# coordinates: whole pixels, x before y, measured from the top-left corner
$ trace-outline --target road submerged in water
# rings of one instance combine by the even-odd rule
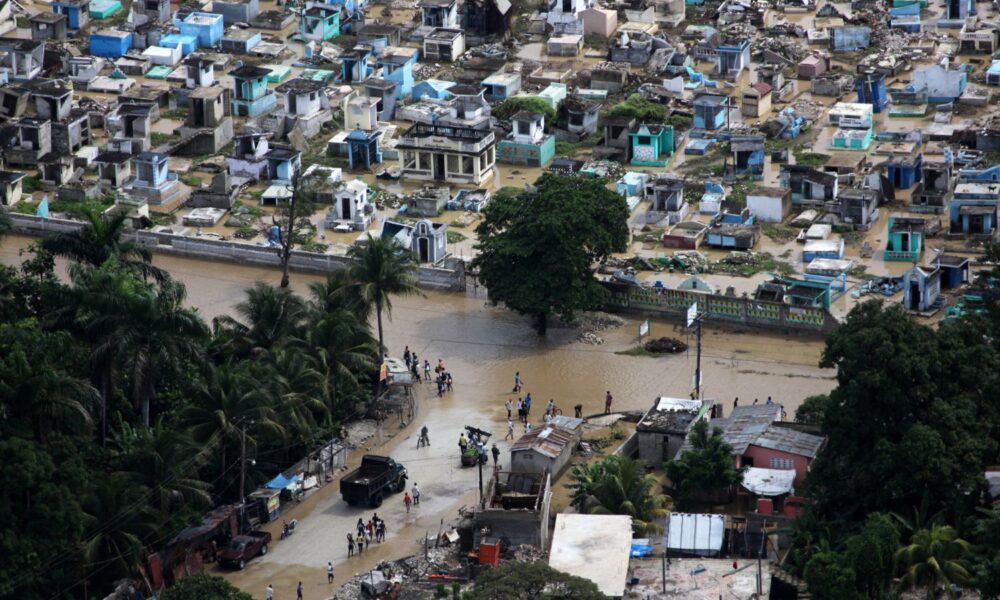
[[[391,355],[401,355],[405,345],[432,363],[441,358],[454,378],[454,390],[439,399],[429,383],[418,386],[416,419],[402,428],[390,417],[383,431],[349,456],[348,468],[355,466],[363,453],[389,454],[405,465],[422,492],[421,505],[406,515],[401,495],[389,496],[378,512],[388,525],[387,539],[359,557],[347,559],[346,534],[353,531],[358,518],[369,519],[373,510],[347,506],[339,496],[337,481],[331,482],[282,516],[300,521],[293,537],[279,541],[280,521],[269,528],[275,539],[267,555],[254,560],[244,571],[224,574],[238,586],[257,597],[272,583],[278,598],[294,597],[295,584],[302,580],[306,599],[329,598],[342,581],[383,561],[416,554],[424,537],[456,518],[460,507],[474,505],[478,491],[477,470],[460,468],[457,440],[466,424],[491,431],[502,451],[501,465],[507,458],[505,399],[510,398],[515,372],[521,373],[525,389],[534,398],[533,422],[540,423],[544,404],[550,397],[568,415],[578,403],[588,415],[602,411],[605,391],[612,391],[615,411],[646,410],[658,396],[688,397],[695,367],[694,341],[674,321],[652,320],[650,335],[680,338],[692,345],[688,353],[655,358],[617,354],[637,344],[639,321],[627,318],[622,328],[597,332],[606,342],[597,346],[578,341],[578,329],[552,328],[544,338],[535,334],[526,318],[489,305],[480,288],[480,295],[436,292],[393,300],[392,318],[386,322],[386,342]],[[828,392],[835,386],[834,371],[818,368],[822,340],[705,329],[703,343],[704,397],[721,400],[727,414],[736,396],[742,404],[771,397],[786,408],[789,419],[805,397]],[[259,280],[277,285],[281,274],[276,270],[161,256],[153,261],[187,286],[189,303],[207,320],[232,312],[246,288]],[[34,240],[14,235],[0,242],[0,263],[17,264],[24,259],[18,252]],[[320,276],[292,273],[292,288],[306,295],[309,282],[321,280]],[[416,449],[416,435],[422,425],[428,426],[432,446]],[[328,586],[325,567],[329,560],[335,564],[336,583]]]

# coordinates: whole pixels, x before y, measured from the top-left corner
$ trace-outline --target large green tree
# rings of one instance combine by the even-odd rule
[[[202,572],[182,579],[166,590],[160,595],[161,600],[253,600],[253,596],[240,590],[223,578]]]
[[[968,583],[971,579],[969,558],[971,547],[969,543],[961,539],[953,527],[942,525],[934,525],[929,529],[921,529],[912,536],[910,543],[897,551],[895,558],[901,576],[900,585],[905,589],[914,587],[925,589],[928,600],[937,598],[941,589],[951,598],[955,597],[950,585]]]
[[[601,593],[595,584],[589,580],[563,573],[552,568],[543,562],[508,562],[495,569],[488,570],[477,578],[475,586],[470,595],[472,600],[604,600],[608,597]]]
[[[545,334],[550,316],[555,315],[571,321],[577,311],[598,308],[607,296],[607,292],[594,276],[595,265],[613,253],[626,251],[629,235],[627,226],[628,210],[622,197],[606,187],[604,182],[578,178],[563,178],[545,174],[536,182],[536,189],[515,196],[499,195],[484,209],[484,220],[476,227],[479,254],[473,263],[488,291],[490,300],[535,319],[535,326],[540,334]]]
[[[883,308],[880,302],[868,302],[854,309],[843,324],[829,336],[821,365],[837,370],[837,385],[816,417],[829,442],[813,464],[807,483],[811,494],[825,515],[858,522],[865,514],[878,510],[905,511],[919,504],[926,493],[932,513],[946,506],[957,512],[969,512],[984,488],[983,468],[996,456],[997,407],[994,394],[1000,373],[998,355],[979,324],[961,321],[944,325],[936,331],[915,322],[900,307]]]
[[[679,459],[665,463],[665,469],[670,482],[671,492],[683,508],[690,508],[700,496],[710,496],[721,491],[729,491],[732,487],[741,483],[746,467],[736,468],[732,447],[724,440],[721,429],[713,428],[710,433],[708,423],[700,419],[693,427],[689,435],[691,448],[685,450]]]

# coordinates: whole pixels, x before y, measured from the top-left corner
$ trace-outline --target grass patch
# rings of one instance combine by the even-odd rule
[[[248,224],[243,224],[233,234],[235,238],[242,239],[251,239],[257,236],[259,233],[258,229],[252,225]]]
[[[305,154],[302,158],[303,165],[316,164],[327,167],[337,167],[344,168],[348,166],[346,158],[340,157],[333,157],[322,154]]]
[[[666,119],[666,124],[671,125],[677,131],[684,131],[691,128],[693,125],[693,118],[683,115],[672,115]]]
[[[177,137],[173,134],[167,134],[156,132],[150,134],[151,145],[158,146],[169,142],[175,139]]]
[[[576,155],[579,149],[576,144],[561,141],[555,143],[555,151],[556,155],[561,156],[572,157]]]
[[[818,167],[823,165],[830,159],[829,155],[805,151],[798,147],[793,153],[795,157],[797,165],[812,167]]]
[[[847,275],[852,278],[859,279],[866,279],[868,275],[867,266],[863,264],[858,264],[853,267],[847,271]]]
[[[310,241],[301,245],[301,249],[308,252],[321,253],[325,253],[328,249],[330,245],[314,241]]]
[[[777,260],[769,253],[752,253],[744,262],[732,262],[720,261],[712,264],[712,272],[724,273],[736,276],[749,277],[762,272],[773,272],[785,276],[794,273],[794,267],[789,263]]]
[[[39,177],[35,176],[25,176],[22,181],[22,192],[25,194],[31,194],[37,190],[41,189]]]
[[[115,201],[115,196],[110,194],[101,197],[79,201],[66,201],[57,199],[50,202],[50,212],[56,212],[65,213],[78,216],[82,216],[89,212],[101,213],[111,207]]]
[[[24,214],[31,215],[36,213],[37,207],[34,203],[22,200],[17,203],[13,206],[13,212],[20,214]]]
[[[461,220],[457,219],[452,221],[448,224],[450,228],[465,228],[467,225],[467,223]]]
[[[175,108],[162,111],[160,113],[162,118],[176,120],[186,120],[189,113],[188,108]]]
[[[446,232],[447,242],[452,244],[462,242],[468,237],[459,232],[450,230]]]
[[[776,242],[781,243],[786,243],[794,240],[798,236],[799,230],[793,227],[781,224],[763,223],[761,229],[763,235]]]
[[[602,51],[606,51],[608,50],[611,39],[596,33],[589,33],[584,35],[584,46],[590,48]]]
[[[203,182],[201,178],[197,176],[193,175],[187,175],[180,180],[185,184],[191,187],[201,187]]]
[[[258,218],[262,217],[264,213],[263,209],[258,205],[245,205],[241,200],[236,200],[232,206],[231,212],[235,214],[238,212],[238,209],[245,208],[247,214],[251,215]],[[257,191],[257,198],[260,198],[261,193]]]

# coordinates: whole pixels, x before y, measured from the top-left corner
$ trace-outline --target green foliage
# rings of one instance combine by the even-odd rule
[[[550,103],[543,99],[537,97],[525,96],[516,96],[503,101],[494,107],[491,114],[496,117],[502,119],[510,119],[517,113],[523,111],[535,113],[542,113],[545,118],[546,128],[550,127],[555,121],[556,113]]]
[[[453,231],[449,229],[446,234],[447,239],[447,243],[452,244],[459,243],[467,239],[465,235],[459,232]]]
[[[201,178],[195,175],[188,175],[180,179],[184,184],[196,188],[200,188],[203,182]]]
[[[819,600],[860,600],[861,596],[855,589],[856,574],[845,556],[839,553],[827,551],[816,554],[805,567],[804,578],[813,597]]]
[[[22,181],[22,192],[25,194],[31,194],[40,189],[40,178],[36,176],[29,176],[24,177]]]
[[[894,555],[900,543],[900,534],[892,518],[884,513],[874,513],[867,518],[861,531],[846,540],[845,556],[855,574],[855,585],[869,598],[878,598],[888,591],[892,581],[894,566]]]
[[[252,600],[253,596],[240,590],[223,578],[202,572],[182,579],[169,588],[160,596],[161,600]]]
[[[667,124],[672,126],[676,132],[680,132],[685,131],[693,126],[693,118],[685,115],[672,115],[666,119],[666,124]]]
[[[474,588],[470,596],[472,600],[602,600],[606,598],[591,580],[565,574],[552,568],[543,562],[505,562],[498,568],[488,570],[477,578]]]
[[[79,201],[59,200],[58,198],[50,200],[49,208],[52,213],[66,213],[72,216],[85,220],[89,219],[88,215],[95,214],[99,215],[112,206],[115,202],[115,198],[113,194]]]
[[[623,198],[597,181],[573,178],[562,178],[545,174],[537,181],[537,192],[514,195],[498,193],[484,211],[484,219],[476,228],[479,254],[473,262],[489,292],[491,301],[502,304],[519,313],[533,316],[539,333],[545,333],[549,316],[554,314],[571,321],[575,311],[599,307],[608,294],[593,275],[595,263],[602,261],[612,253],[625,251],[628,239],[627,219],[628,211]]]
[[[562,141],[557,141],[555,147],[555,152],[557,156],[573,157],[577,154],[578,148],[576,144]]]
[[[822,418],[828,409],[830,403],[830,399],[828,395],[816,395],[805,398],[795,412],[795,422],[811,425],[821,425]]]
[[[150,135],[151,143],[154,147],[174,141],[176,138],[175,134],[168,134],[156,132],[152,132]]]
[[[916,532],[911,539],[910,544],[898,550],[895,557],[901,577],[900,586],[904,589],[914,588],[926,588],[928,598],[936,597],[938,588],[944,588],[951,596],[950,587],[951,583],[964,584],[971,580],[970,564],[967,558],[970,553],[971,548],[969,543],[959,538],[955,529],[949,526],[934,525],[929,529],[922,529]]]
[[[964,322],[950,323],[936,332],[913,321],[898,307],[883,308],[880,302],[866,302],[853,310],[845,323],[828,338],[821,365],[837,369],[838,387],[829,394],[829,403],[818,417],[829,442],[814,464],[807,481],[824,514],[852,519],[877,510],[908,510],[929,494],[931,511],[947,506],[960,510],[981,490],[983,468],[996,453],[997,407],[988,398],[997,376],[998,355],[976,326]]]
[[[671,501],[670,497],[652,492],[658,485],[654,476],[647,474],[643,463],[615,454],[595,462],[574,465],[570,473],[571,505],[582,511],[597,514],[618,514],[632,516],[635,533],[654,533],[662,528],[656,522],[666,514],[666,508]]]
[[[715,428],[710,432],[706,421],[699,420],[688,435],[692,447],[683,453],[680,459],[665,463],[665,469],[669,478],[671,492],[678,501],[682,509],[690,508],[702,497],[706,494],[710,496],[721,491],[728,493],[731,487],[737,485],[741,482],[746,467],[736,468],[732,456],[732,447],[724,440],[721,429]]]
[[[612,108],[608,113],[609,116],[622,116],[631,117],[641,122],[661,123],[665,119],[666,107],[663,105],[652,103],[643,99],[637,94],[631,94],[623,103]]]

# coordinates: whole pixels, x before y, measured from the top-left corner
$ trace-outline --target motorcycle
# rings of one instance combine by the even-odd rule
[[[294,519],[289,522],[283,522],[283,527],[280,535],[280,539],[284,539],[291,536],[294,532],[296,528],[297,524],[297,520]]]

